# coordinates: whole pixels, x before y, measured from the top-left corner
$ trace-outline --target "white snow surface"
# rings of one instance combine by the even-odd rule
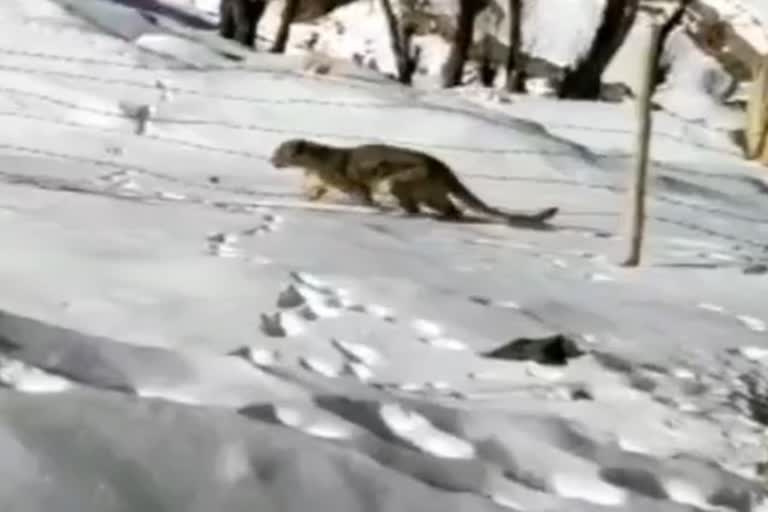
[[[768,290],[768,275],[742,273],[744,265],[765,260],[768,229],[765,170],[743,161],[728,132],[739,124],[715,108],[706,119],[659,112],[655,115],[651,196],[644,266],[631,270],[617,265],[625,255],[624,188],[630,177],[635,115],[632,104],[600,104],[517,97],[503,104],[470,90],[426,92],[402,88],[370,70],[331,59],[328,74],[312,74],[299,50],[289,57],[249,52],[220,39],[194,6],[141,0],[5,0],[0,3],[0,220],[0,350],[0,510],[76,512],[163,511],[590,511],[756,510],[761,500],[755,466],[764,459]],[[271,168],[267,157],[279,142],[299,135],[342,145],[381,140],[429,151],[452,165],[465,183],[490,203],[522,211],[560,205],[550,232],[482,223],[451,223],[360,207],[343,199],[311,204],[301,197],[299,172]],[[480,354],[518,337],[569,334],[588,353],[557,368],[484,357]]]

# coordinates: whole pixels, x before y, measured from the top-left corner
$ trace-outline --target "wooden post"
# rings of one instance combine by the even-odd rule
[[[648,49],[644,67],[642,86],[637,102],[638,130],[636,145],[635,165],[632,185],[630,189],[631,200],[630,221],[630,244],[628,258],[623,262],[623,266],[634,267],[640,265],[645,225],[645,201],[647,182],[647,171],[649,158],[651,129],[652,125],[651,104],[652,95],[655,88],[656,69],[660,50],[659,40],[661,32],[660,27],[654,23],[651,27],[650,43]]]
[[[747,105],[745,137],[747,157],[751,159],[757,159],[768,166],[768,56],[766,56],[756,66]]]

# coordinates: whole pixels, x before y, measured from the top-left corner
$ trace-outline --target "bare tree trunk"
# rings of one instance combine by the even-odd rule
[[[485,87],[493,87],[497,72],[497,66],[493,59],[492,50],[492,41],[490,35],[485,35],[483,39],[482,46],[479,70],[479,77],[481,85]]]
[[[404,59],[402,69],[399,70],[399,77],[402,84],[411,85],[412,81],[412,78],[416,71],[421,58],[421,47],[417,45],[415,46],[412,45],[412,38],[416,29],[413,25],[407,24],[403,30],[403,45],[407,52],[406,58]]]
[[[510,37],[509,52],[507,58],[506,68],[507,74],[507,90],[511,92],[525,92],[525,81],[526,77],[525,68],[525,63],[522,56],[522,4],[523,0],[509,0],[510,32]]]
[[[254,48],[258,24],[266,8],[266,0],[221,0],[219,8],[220,16],[219,27],[219,33],[223,38],[232,39],[249,48]]]
[[[457,23],[456,32],[449,57],[442,70],[443,87],[452,87],[460,85],[469,49],[472,42],[473,36],[474,21],[482,6],[480,0],[459,0],[459,12],[457,18]]]
[[[405,85],[410,85],[418,63],[418,53],[414,54],[411,53],[411,41],[414,29],[408,24],[401,30],[391,2],[391,0],[381,0],[382,10],[386,19],[389,31],[391,45],[397,66],[398,80]]]
[[[575,69],[568,71],[560,87],[559,98],[587,99],[598,99],[600,92],[602,75],[613,57],[625,40],[636,18],[639,4],[639,0],[607,0],[601,24],[584,59],[578,63]]]
[[[271,50],[272,53],[284,53],[290,34],[290,26],[298,14],[298,11],[300,0],[285,0],[286,2],[282,13],[281,20],[275,40]]]
[[[658,36],[654,41],[655,46],[653,50],[656,59],[653,70],[654,74],[653,92],[656,88],[663,80],[661,77],[662,73],[660,64],[666,42],[673,29],[679,26],[687,9],[693,0],[680,0],[678,5],[673,13],[664,23],[659,30]]]
[[[666,41],[674,28],[680,24],[687,8],[693,0],[680,0],[678,7],[662,26],[652,25],[651,36],[644,72],[642,90],[638,100],[638,135],[636,153],[636,163],[633,184],[631,191],[632,197],[630,217],[631,222],[630,245],[628,257],[623,263],[624,266],[633,267],[640,265],[645,226],[645,200],[647,184],[647,171],[649,158],[652,123],[651,100],[658,82],[659,68],[661,58]]]

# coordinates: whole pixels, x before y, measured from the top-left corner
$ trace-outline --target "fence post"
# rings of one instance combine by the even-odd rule
[[[755,67],[753,82],[749,95],[746,114],[746,122],[745,137],[747,158],[757,159],[768,166],[768,56],[765,56]]]
[[[656,69],[658,57],[661,28],[658,24],[652,23],[648,49],[645,61],[640,94],[637,100],[638,130],[636,145],[635,163],[632,184],[629,190],[630,198],[630,243],[628,256],[623,263],[624,266],[635,267],[640,264],[645,224],[645,201],[647,182],[647,174],[650,146],[650,139],[652,123],[651,106],[651,100],[655,85]]]

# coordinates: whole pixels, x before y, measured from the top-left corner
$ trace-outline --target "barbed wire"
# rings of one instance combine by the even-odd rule
[[[540,154],[552,156],[564,156],[571,155],[573,151],[545,151],[538,149],[531,150],[516,148],[489,148],[421,142],[409,140],[375,137],[361,135],[280,128],[254,124],[201,118],[182,118],[167,116],[156,116],[151,120],[157,123],[186,125],[213,126],[239,130],[281,134],[290,134],[319,137],[331,137],[343,140],[366,141],[382,141],[426,148],[486,154]],[[29,97],[48,102],[61,107],[111,117],[131,118],[120,112],[90,107],[48,95],[9,87],[0,87],[0,92]],[[261,103],[278,105],[301,104],[316,104],[325,106],[374,108],[373,104],[366,105],[355,103],[297,98],[284,99],[286,100],[260,99]],[[609,133],[621,133],[629,135],[632,131],[607,128],[587,127],[571,124],[562,124],[558,125],[546,125],[550,128],[568,128],[576,130]],[[657,136],[664,136],[685,141],[697,147],[701,146],[671,134],[653,133]],[[730,155],[734,153],[716,149],[703,147],[712,150]],[[394,104],[379,104],[383,108],[393,108]],[[622,154],[607,154],[598,156],[612,156],[622,158]]]
[[[757,248],[764,248],[768,247],[768,241],[764,240],[756,240],[740,237],[714,229],[690,222],[657,215],[649,215],[650,218],[659,222],[676,226],[716,238],[718,238],[732,242]]]
[[[226,148],[149,133],[144,133],[142,137],[164,143],[188,147],[200,150],[265,161],[269,160],[269,155],[262,153]],[[747,216],[721,209],[692,204],[663,195],[657,195],[656,200],[695,210],[718,214],[738,220],[759,223],[766,223],[768,219]],[[625,188],[615,185],[588,183],[583,181],[571,180],[560,178],[536,178],[529,180],[537,182],[606,190],[616,193],[622,192]],[[513,154],[517,153],[553,155],[557,152],[545,152],[534,150],[471,148],[446,145],[432,145],[426,144],[426,146],[488,154]],[[0,116],[7,117],[13,117],[85,129],[93,129],[93,126],[73,121],[52,119],[36,115],[13,112],[0,112]],[[525,181],[523,177],[465,173],[466,177],[478,179],[505,181]],[[260,127],[262,131],[274,133],[289,134],[297,134],[295,130]],[[304,132],[315,136],[336,137],[344,138],[344,135],[321,132]],[[132,120],[129,116],[115,112],[106,112],[110,117]],[[356,139],[370,141],[370,137],[356,136],[351,136]],[[632,155],[609,155],[613,158],[622,157],[628,158]],[[125,132],[99,127],[100,130],[107,130],[119,133]],[[689,171],[694,174],[694,170],[674,169],[675,172]],[[651,161],[655,165],[664,166],[664,163]],[[168,180],[169,175],[162,175],[163,179]],[[410,141],[411,145],[417,146],[420,144]],[[568,152],[560,152],[559,155],[566,155]],[[95,112],[104,113],[95,108]],[[699,173],[705,177],[707,173]]]
[[[155,116],[151,121],[160,124],[211,126],[248,131],[299,136],[328,137],[344,140],[383,142],[426,148],[472,153],[491,154],[536,154],[550,156],[573,156],[573,150],[551,151],[538,149],[516,148],[495,148],[433,143],[418,141],[322,131],[301,130],[220,120],[181,118],[166,116]],[[64,100],[50,95],[6,87],[0,87],[0,92],[30,97],[65,108],[117,119],[135,120],[125,112],[91,107]],[[169,140],[175,142],[242,156],[254,156],[254,153],[238,150],[218,148],[176,139],[171,139],[155,136],[159,140]],[[698,172],[692,169],[676,167],[664,162],[654,161],[656,165],[668,168],[674,172],[711,176],[711,173]],[[595,153],[595,158],[604,158],[623,159],[632,157],[631,153]],[[55,120],[38,116],[17,114],[18,116],[41,121],[53,122]],[[83,128],[93,128],[88,124],[70,123]],[[0,115],[8,116],[15,115],[14,112],[2,112]],[[266,155],[256,155],[257,158],[264,159]],[[574,129],[581,128],[576,125],[569,125]]]
[[[163,181],[185,186],[233,193],[245,195],[282,195],[263,192],[254,192],[246,189],[227,187],[220,184],[213,185],[203,182],[188,180],[154,170],[148,167],[133,163],[107,159],[89,157],[24,145],[4,143],[0,142],[0,149],[4,150],[56,159],[125,171],[131,171]]]
[[[43,156],[99,166],[132,171],[168,182],[189,186],[220,191],[225,191],[237,194],[266,197],[271,196],[286,197],[286,194],[267,193],[241,188],[230,188],[187,180],[156,171],[140,165],[111,160],[87,157],[21,145],[0,143],[0,148],[39,156]],[[755,247],[764,247],[768,244],[764,241],[742,238],[694,223],[657,215],[650,215],[652,219],[718,238]],[[687,203],[664,196],[657,196],[655,200],[691,209],[728,216],[729,212]],[[603,188],[610,191],[620,192],[621,188],[616,186],[587,184],[580,182],[567,182],[563,180],[548,180],[562,184],[592,188]],[[742,218],[741,220],[762,223],[767,223],[766,219]],[[201,203],[206,201],[201,199],[193,202]],[[533,179],[540,182],[547,179]],[[222,201],[227,204],[232,201]],[[97,193],[92,190],[88,193]],[[264,204],[259,202],[256,206]]]
[[[626,187],[604,183],[593,183],[576,180],[559,178],[526,177],[516,176],[500,176],[480,174],[464,173],[461,175],[471,178],[493,181],[519,181],[558,185],[609,191],[617,194],[626,192]],[[691,203],[666,195],[662,195],[657,193],[653,199],[659,202],[687,208],[692,210],[715,214],[736,220],[753,223],[768,225],[768,217],[755,217],[741,214],[720,208]]]
[[[126,86],[149,90],[160,91],[164,89],[172,93],[189,95],[214,100],[224,100],[256,104],[287,105],[316,105],[332,107],[357,108],[373,108],[414,109],[405,102],[393,102],[387,103],[367,101],[361,102],[330,100],[325,100],[314,98],[291,98],[283,99],[271,97],[261,97],[209,92],[164,84],[161,78],[152,83],[124,78],[111,78],[67,71],[46,69],[37,69],[0,63],[0,70],[41,75],[47,75],[70,79],[87,81],[109,85],[115,85]]]
[[[119,85],[156,90],[165,89],[173,93],[192,95],[212,99],[285,106],[296,105],[312,105],[332,107],[380,109],[420,109],[465,113],[464,109],[410,101],[391,102],[387,103],[374,101],[355,102],[309,98],[270,98],[217,93],[166,85],[160,80],[151,83],[123,78],[113,78],[66,71],[0,64],[0,70],[15,72],[48,75],[96,82],[111,85]],[[377,141],[435,149],[487,154],[533,154],[549,156],[574,156],[573,150],[555,151],[515,148],[498,148],[478,147],[376,138],[360,135],[301,130],[217,120],[156,116],[151,121],[160,124],[214,126],[240,130],[364,141]],[[219,186],[214,187],[181,179],[134,164],[79,156],[12,144],[0,144],[0,148],[34,154],[89,163],[95,165],[131,170],[166,181],[192,186],[227,190]],[[66,56],[4,48],[0,47],[0,53],[27,58],[145,70],[200,71],[204,70],[181,66],[172,68],[73,56]],[[36,98],[66,108],[108,117],[133,120],[127,113],[84,106],[48,95],[1,86],[0,91]],[[157,141],[264,161],[269,155],[205,144],[153,134],[143,134],[142,137]],[[766,222],[766,220],[744,216],[725,211],[687,203],[659,195],[659,201],[751,222]],[[544,128],[568,129],[606,133],[631,134],[631,130],[606,127],[588,127],[567,123],[553,124],[547,123]],[[91,125],[69,121],[58,120],[16,112],[0,112],[3,117],[13,116],[31,120],[94,129]],[[542,178],[538,181],[601,189],[619,193],[623,188],[610,185]],[[209,70],[246,70],[258,73],[279,74],[281,70],[249,68],[242,66],[210,66]],[[712,234],[718,234],[710,229],[660,217],[663,222],[673,223]],[[699,145],[674,134],[655,132],[653,136],[661,136],[683,141],[694,146]],[[631,154],[614,153],[595,156],[613,158],[631,158]],[[679,119],[683,125],[691,124],[703,129],[716,132],[721,130]],[[240,188],[230,192],[255,195],[260,193]],[[493,177],[486,175],[466,175],[482,179],[503,179],[507,177]],[[754,245],[766,245],[762,242],[739,240]],[[305,76],[290,71],[285,74]],[[731,154],[717,147],[716,151]]]
[[[173,117],[160,115],[152,117],[150,121],[159,124],[167,124],[209,126],[256,132],[298,136],[317,137],[323,137],[362,142],[384,142],[433,149],[439,149],[471,153],[490,154],[533,154],[555,156],[566,156],[571,155],[572,151],[548,151],[539,149],[517,148],[506,147],[502,148],[478,147],[424,142],[388,137],[377,137],[345,133],[309,130],[304,130],[234,122],[230,121]],[[44,94],[6,87],[0,87],[0,92],[4,92],[29,97],[48,102],[61,107],[103,116],[128,120],[133,120],[132,116],[120,111],[103,109],[81,105]],[[82,128],[89,128],[89,125],[82,124]],[[8,116],[13,112],[6,112],[2,114]],[[238,153],[237,149],[228,152]],[[46,120],[39,116],[38,120]]]
[[[231,191],[260,197],[258,201],[245,202],[231,199],[212,199],[188,193],[171,197],[160,192],[142,194],[132,190],[128,193],[119,193],[113,188],[97,188],[86,182],[70,180],[55,177],[14,173],[0,170],[0,181],[13,185],[26,185],[45,190],[68,192],[98,196],[119,200],[149,203],[177,203],[198,205],[235,212],[243,213],[251,209],[268,207],[277,208],[309,210],[338,213],[379,215],[383,213],[377,209],[365,206],[338,204],[323,204],[309,202],[297,193],[282,193],[233,189],[228,189],[219,185],[213,186],[190,182],[162,174],[137,165],[124,165],[114,162],[28,147],[15,145],[0,144],[0,148],[41,156],[53,157],[74,162],[85,163],[134,171],[180,183],[223,191]],[[299,198],[294,203],[286,202],[285,198]],[[269,200],[270,196],[279,200]]]
[[[327,132],[258,126],[250,126],[251,131],[284,135],[331,138],[372,143],[376,142],[405,145],[423,148],[449,150],[479,154],[531,154],[551,156],[566,156],[571,154],[566,151],[546,151],[531,149],[510,149],[482,148],[442,144],[432,144],[403,140]],[[264,161],[270,159],[267,154],[216,146],[145,132],[140,137],[165,143],[189,147],[202,150],[260,160]],[[74,121],[57,119],[14,111],[0,111],[0,116],[17,118],[84,129],[106,131],[125,134],[125,132],[101,126],[95,126]],[[134,122],[136,120],[130,116],[116,112],[107,112],[108,117]],[[160,117],[152,120],[161,124],[166,121]],[[212,123],[218,127],[224,124]]]
[[[468,109],[440,106],[422,102],[414,102],[413,97],[408,101],[385,102],[367,101],[356,102],[332,100],[322,100],[315,98],[264,98],[231,94],[215,93],[195,89],[172,86],[164,86],[167,90],[174,93],[191,95],[213,99],[261,104],[286,105],[312,105],[334,107],[375,109],[432,110],[463,114],[471,113]],[[172,68],[164,67],[153,68],[147,65],[124,63],[95,59],[88,57],[64,56],[39,52],[31,52],[0,47],[0,53],[47,60],[88,64],[102,64],[111,66],[160,71],[168,69],[175,71],[200,71],[201,69],[185,67]],[[157,80],[152,84],[136,80],[109,78],[58,70],[47,70],[2,64],[0,70],[41,74],[51,74],[74,79],[92,81],[112,85],[123,85],[147,89],[159,90],[162,80]],[[201,71],[220,71],[246,70],[252,73],[261,73],[274,75],[283,73],[296,77],[306,77],[306,75],[291,71],[245,66],[211,66],[206,67]],[[602,133],[633,134],[632,130],[581,125],[566,123],[546,123],[547,128],[566,129]],[[667,138],[689,144],[701,149],[730,154],[734,153],[719,148],[688,140],[679,135],[656,130],[652,136]],[[664,111],[684,126],[692,126],[715,133],[731,133],[731,129],[707,126],[695,121],[691,121],[673,113]]]
[[[269,155],[249,151],[227,148],[180,139],[149,133],[144,133],[140,137],[164,143],[192,148],[200,150],[224,154],[265,161],[269,159]],[[101,126],[97,127],[83,123],[79,123],[74,121],[48,118],[25,113],[0,111],[0,117],[10,117],[45,123],[84,129],[98,129],[98,131],[107,131],[111,133],[126,134],[125,131]],[[129,120],[132,118],[126,117],[125,119]]]
[[[0,54],[45,60],[61,62],[124,68],[126,69],[160,71],[164,70],[181,71],[199,71],[199,69],[186,66],[175,66],[165,63],[156,66],[134,62],[125,62],[87,57],[65,55],[31,51],[0,47]]]

